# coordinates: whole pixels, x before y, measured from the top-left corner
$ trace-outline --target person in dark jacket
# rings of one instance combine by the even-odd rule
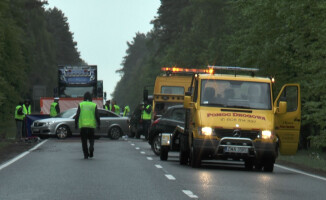
[[[82,144],[82,148],[84,156],[84,159],[88,159],[88,157],[92,158],[94,154],[94,135],[96,126],[99,130],[100,124],[100,118],[98,112],[97,106],[96,104],[92,102],[92,95],[88,92],[87,91],[84,95],[84,101],[79,104],[75,120],[75,125],[76,129],[80,129],[81,138]],[[89,150],[88,147],[87,140],[89,140],[90,145],[89,146]]]

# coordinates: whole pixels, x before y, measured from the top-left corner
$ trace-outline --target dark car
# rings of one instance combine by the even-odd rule
[[[169,107],[165,113],[158,119],[153,122],[150,128],[149,133],[149,139],[148,141],[153,151],[156,155],[160,155],[161,139],[161,133],[172,133],[174,130],[178,125],[183,127],[184,126],[185,116],[185,110],[182,105],[176,105],[178,106],[173,106]]]

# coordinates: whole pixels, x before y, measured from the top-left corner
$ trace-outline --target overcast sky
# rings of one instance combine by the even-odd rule
[[[74,39],[77,43],[77,47],[82,59],[89,64],[98,66],[98,79],[104,81],[104,89],[107,93],[109,98],[120,78],[119,74],[115,73],[116,70],[122,68],[121,64],[126,53],[127,47],[127,41],[131,41],[137,32],[146,33],[154,27],[150,22],[157,15],[157,11],[160,5],[160,0],[48,0],[49,5],[47,7],[51,8],[56,7],[62,11],[68,19],[70,30],[73,34]]]

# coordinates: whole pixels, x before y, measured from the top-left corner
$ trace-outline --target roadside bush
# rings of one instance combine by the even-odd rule
[[[322,149],[323,151],[326,150],[326,131],[321,132],[319,135],[314,136],[310,136],[308,137],[310,140],[310,146],[313,148],[318,149]]]

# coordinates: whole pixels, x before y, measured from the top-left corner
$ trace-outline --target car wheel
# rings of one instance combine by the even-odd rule
[[[167,160],[168,156],[168,149],[169,151],[168,147],[162,147],[160,153],[160,160],[165,161]]]
[[[120,138],[122,134],[122,132],[120,128],[116,126],[114,127],[112,127],[109,132],[109,137],[114,140],[116,140]]]
[[[66,139],[68,136],[69,130],[67,126],[63,125],[62,125],[58,127],[56,131],[56,135],[58,139]]]
[[[156,135],[153,140],[151,146],[152,149],[155,155],[159,156],[160,155],[161,147],[161,139],[160,135]]]
[[[199,168],[201,164],[201,155],[199,154],[199,150],[195,148],[192,145],[190,155],[191,160],[190,158],[190,163],[192,168]]]

